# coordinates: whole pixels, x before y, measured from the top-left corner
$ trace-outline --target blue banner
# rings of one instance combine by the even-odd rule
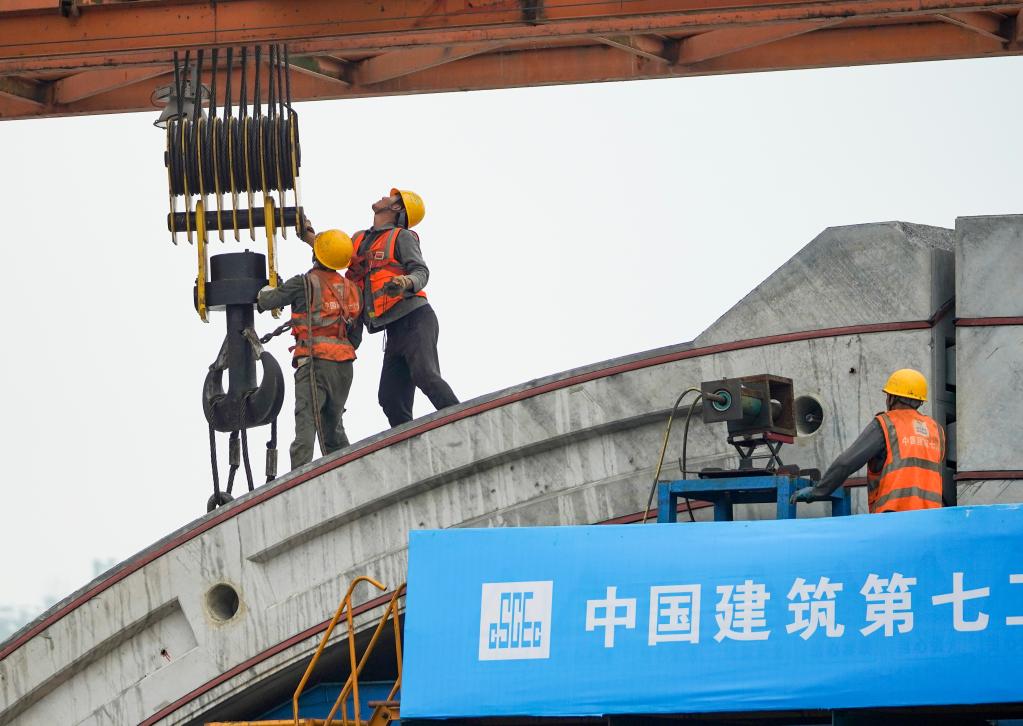
[[[997,505],[850,517],[777,521],[426,531],[410,533],[402,718],[422,718],[684,713],[1023,702],[1023,506]]]

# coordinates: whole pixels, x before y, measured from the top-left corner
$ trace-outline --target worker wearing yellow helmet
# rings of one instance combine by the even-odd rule
[[[291,307],[291,331],[296,340],[293,349],[293,365],[295,369],[295,439],[290,448],[291,465],[293,469],[312,460],[316,438],[324,455],[349,445],[343,424],[342,416],[353,379],[353,362],[356,357],[355,348],[349,338],[349,332],[361,310],[360,294],[356,286],[337,272],[348,266],[353,252],[352,240],[344,232],[334,229],[317,234],[306,218],[302,237],[313,249],[313,266],[307,273],[290,278],[278,288],[265,287],[258,293],[257,306],[260,311]]]
[[[372,334],[387,330],[383,364],[378,392],[378,400],[391,426],[397,426],[412,419],[415,388],[419,388],[438,410],[458,403],[458,399],[441,375],[437,347],[439,323],[424,290],[429,278],[429,270],[423,257],[418,235],[411,230],[425,217],[425,206],[421,197],[413,191],[394,188],[371,206],[374,215],[372,227],[353,235],[354,255],[346,276],[359,287],[363,303],[360,324],[352,334],[357,346],[364,326]]]
[[[852,445],[836,459],[816,486],[801,488],[791,496],[793,501],[806,502],[824,499],[841,486],[850,475],[866,464],[868,484],[868,506],[871,513],[937,508],[943,506],[942,491],[942,468],[945,458],[945,435],[941,425],[917,410],[927,399],[927,381],[921,372],[909,368],[898,370],[891,374],[883,390],[886,395],[886,411],[875,416]]]

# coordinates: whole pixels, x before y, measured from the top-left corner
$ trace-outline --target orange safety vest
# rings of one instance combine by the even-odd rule
[[[404,291],[391,289],[386,286],[393,278],[405,274],[403,266],[395,257],[395,249],[398,236],[403,229],[396,227],[378,235],[366,249],[362,250],[362,243],[366,235],[366,231],[360,231],[353,237],[354,255],[346,276],[358,286],[364,297],[368,297],[366,314],[370,319],[381,317],[397,303],[405,297]],[[426,298],[426,293],[421,290],[414,295]],[[365,285],[367,278],[369,282],[368,296]]]
[[[887,452],[883,467],[875,473],[868,465],[868,505],[871,513],[937,508],[942,507],[942,465],[945,455],[944,431],[934,420],[911,409],[895,409],[875,416],[884,434]]]
[[[307,291],[312,327],[312,357],[319,359],[339,361],[354,360],[356,356],[354,348],[347,338],[347,324],[359,314],[361,306],[357,287],[334,271],[315,268],[306,273],[308,284]],[[309,343],[310,338],[309,313],[293,311],[291,318],[293,326],[290,331],[295,336],[294,362],[297,366],[297,358],[310,356]]]

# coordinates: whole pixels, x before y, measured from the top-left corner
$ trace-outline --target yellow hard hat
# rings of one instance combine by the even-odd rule
[[[425,215],[425,206],[422,197],[415,192],[408,190],[402,190],[395,188],[391,188],[391,195],[398,194],[401,198],[407,214],[408,220],[408,228],[414,227],[421,222]]]
[[[318,233],[315,237],[313,246],[314,254],[317,260],[326,267],[337,271],[348,266],[354,251],[352,239],[344,232],[335,228]]]
[[[906,368],[898,370],[891,374],[883,390],[886,393],[904,398],[922,401],[927,401],[927,383],[923,374],[915,369]]]

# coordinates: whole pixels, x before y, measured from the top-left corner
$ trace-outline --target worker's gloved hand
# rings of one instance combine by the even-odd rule
[[[267,308],[262,305],[259,299],[266,294],[273,291],[275,289],[269,285],[267,285],[260,289],[257,295],[257,303],[256,305],[257,311],[261,313],[266,311]]]
[[[303,215],[303,229],[301,237],[303,241],[311,246],[313,245],[315,238],[315,230],[308,218]]]
[[[363,330],[363,326],[351,322],[346,328],[347,337],[353,348],[357,350],[361,344],[362,340]]]
[[[411,289],[413,282],[409,276],[404,275],[400,275],[391,279],[388,284],[392,288],[402,291]]]
[[[814,494],[814,487],[803,487],[794,492],[790,497],[789,503],[794,504],[798,502],[804,502],[806,503],[816,501],[816,498]]]

